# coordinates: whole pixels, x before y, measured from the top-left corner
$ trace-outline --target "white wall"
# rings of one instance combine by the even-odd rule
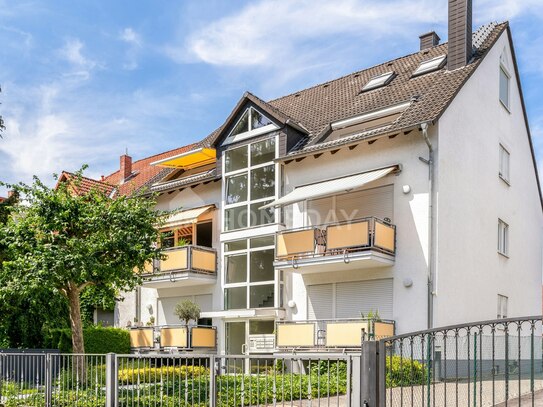
[[[286,272],[286,302],[292,298],[298,305],[293,309],[287,309],[288,318],[299,320],[307,319],[307,285],[339,281],[351,281],[394,277],[394,319],[398,322],[397,329],[399,333],[426,328],[427,278],[428,166],[419,160],[419,156],[427,157],[428,151],[420,133],[415,131],[406,135],[401,134],[392,139],[385,137],[370,145],[365,141],[353,150],[343,149],[333,155],[328,152],[317,158],[309,157],[297,163],[293,162],[284,166],[285,178],[285,191],[289,193],[294,187],[317,181],[361,172],[390,165],[401,164],[403,169],[399,175],[386,177],[370,186],[394,184],[394,209],[393,222],[397,227],[397,251],[395,264],[391,267],[371,269],[343,271],[306,275]],[[304,225],[303,204],[296,204],[286,208],[287,227],[298,227]],[[412,287],[407,288],[402,284],[405,277],[413,280]],[[402,185],[411,185],[411,191],[408,195],[402,192]]]
[[[435,306],[435,326],[441,326],[456,323],[496,318],[497,294],[509,296],[509,316],[539,315],[541,311],[541,255],[543,219],[534,170],[507,34],[504,33],[460,92],[439,121],[438,255]],[[512,77],[510,92],[511,96],[510,113],[499,102],[499,60],[504,48]],[[509,259],[497,253],[498,217],[510,225],[510,254]],[[500,142],[511,152],[510,168],[511,182],[510,187],[498,177]]]

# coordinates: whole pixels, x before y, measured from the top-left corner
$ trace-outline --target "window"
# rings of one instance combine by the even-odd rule
[[[500,143],[499,168],[499,177],[503,180],[508,184],[510,183],[510,154]]]
[[[393,72],[389,72],[379,75],[375,76],[371,78],[370,79],[362,89],[362,92],[367,91],[381,87],[386,85],[391,82],[394,76],[394,72],[392,71]]]
[[[509,84],[510,80],[510,76],[503,66],[500,66],[499,92],[499,98],[502,104],[509,110],[510,90],[510,86]]]
[[[275,173],[275,165],[273,161],[275,157],[275,137],[227,151],[225,153],[225,195],[224,230],[229,231],[252,226],[259,226],[275,222],[275,212],[274,208],[261,210],[259,208],[273,200],[276,196]]]
[[[504,318],[503,319],[507,318],[508,314],[508,297],[503,295],[498,294],[497,314],[497,318],[500,319]]]
[[[273,264],[274,258],[274,235],[226,242],[224,247],[225,255],[225,309],[270,308],[275,306],[275,295],[276,289],[275,272]]]
[[[442,55],[435,58],[421,62],[421,63],[414,72],[412,76],[416,76],[435,71],[442,68],[445,64],[446,60],[446,55]]]
[[[251,107],[246,110],[238,121],[225,141],[226,144],[241,140],[247,137],[250,137],[258,134],[262,134],[276,127],[271,120],[254,108]]]
[[[509,246],[508,237],[509,239],[509,226],[505,222],[500,219],[498,221],[498,252],[503,255],[508,256]]]

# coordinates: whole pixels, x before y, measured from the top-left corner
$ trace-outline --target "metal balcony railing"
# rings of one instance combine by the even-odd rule
[[[217,343],[217,329],[213,326],[197,326],[175,325],[166,325],[162,326],[136,327],[130,329],[130,338],[131,348],[136,351],[157,351],[171,349],[183,350],[210,349],[216,349]]]
[[[142,274],[143,277],[151,277],[169,273],[191,272],[195,273],[211,275],[216,275],[217,271],[217,253],[215,249],[201,246],[191,245],[183,246],[165,249],[163,251],[165,258],[160,260],[156,260],[151,264],[147,264]]]
[[[388,254],[394,255],[396,251],[396,226],[375,217],[364,218],[288,230],[277,232],[276,245],[276,260],[290,260],[357,252],[369,250],[376,250]]]
[[[345,349],[360,348],[364,341],[381,339],[393,336],[395,332],[395,322],[391,320],[362,318],[360,319],[343,319],[321,320],[293,321],[282,321],[276,323],[276,348],[299,349],[313,350],[317,348],[324,349],[334,349],[341,348]]]

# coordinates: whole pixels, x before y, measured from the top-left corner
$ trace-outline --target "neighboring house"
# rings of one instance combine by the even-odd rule
[[[145,324],[152,316],[158,326],[180,323],[172,312],[177,301],[188,298],[201,304],[202,322],[218,326],[219,353],[273,352],[277,321],[358,319],[376,311],[382,319],[395,321],[397,333],[477,320],[539,314],[542,308],[541,293],[543,212],[539,184],[509,25],[492,23],[471,31],[471,2],[449,0],[449,43],[439,44],[439,37],[433,32],[421,36],[421,46],[418,52],[267,102],[246,92],[220,127],[200,143],[171,154],[144,159],[146,176],[129,191],[159,193],[157,208],[173,211],[162,231],[162,244],[169,258],[154,265],[154,272],[137,291],[118,303],[117,323],[123,327],[135,319]],[[312,324],[297,324],[308,328],[314,344],[331,340],[332,326],[319,321],[317,334]],[[121,170],[103,181],[117,187],[122,179],[129,183],[138,161],[127,171],[128,157],[122,159]],[[294,331],[290,344],[295,347],[300,339]]]
[[[8,199],[4,197],[0,197],[0,203],[1,203],[7,200]]]

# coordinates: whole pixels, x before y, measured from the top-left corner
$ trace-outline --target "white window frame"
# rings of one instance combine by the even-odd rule
[[[511,84],[510,86],[511,79],[511,75],[506,67],[501,63],[500,62],[499,83],[499,88],[498,86],[499,94],[499,100],[502,106],[509,112],[510,112],[511,90]],[[501,88],[502,84],[501,77],[502,73],[504,74],[507,79],[507,101],[503,101],[501,95],[502,95]]]
[[[506,257],[509,257],[509,225],[501,219],[498,219],[498,253]]]
[[[420,64],[413,73],[412,77],[420,76],[421,75],[441,69],[445,64],[447,59],[447,55],[443,54],[443,55],[423,61]]]
[[[251,129],[245,132],[234,135],[232,133],[245,114],[247,110],[249,118],[248,121],[248,125],[250,128],[252,121],[252,109],[256,109],[254,108],[248,107],[236,122],[233,127],[227,138],[224,140],[223,145],[227,145],[263,134],[279,128],[278,126],[273,123],[256,129]],[[267,118],[269,116],[262,114],[264,113],[258,112]]]
[[[364,86],[361,91],[364,92],[385,86],[391,82],[395,75],[395,71],[388,72],[371,77],[367,83]]]
[[[508,297],[504,295],[500,294],[498,294],[497,309],[497,319],[504,319],[508,317]]]
[[[500,142],[499,147],[499,177],[508,185],[510,185],[510,152]]]
[[[282,283],[278,278],[278,271],[274,270],[274,279],[260,282],[250,282],[250,261],[251,253],[266,250],[275,250],[275,237],[273,240],[273,245],[263,246],[252,248],[250,246],[251,239],[266,237],[274,237],[274,235],[262,235],[244,239],[235,239],[231,241],[246,240],[246,249],[227,251],[226,246],[230,241],[223,242],[224,263],[223,282],[223,298],[226,298],[226,289],[230,288],[245,287],[246,289],[246,309],[250,309],[250,291],[251,287],[265,285],[274,285],[274,308],[277,308],[280,303],[280,299],[278,296],[278,292]],[[237,255],[246,255],[246,281],[235,283],[226,283],[227,265],[227,257]],[[224,301],[223,307],[226,311],[226,301]]]
[[[275,222],[254,226],[250,226],[250,205],[257,203],[262,203],[262,205],[277,198],[279,188],[277,176],[277,172],[279,169],[278,164],[272,160],[261,164],[252,165],[251,150],[251,145],[268,140],[264,139],[235,148],[246,148],[248,153],[247,158],[248,162],[247,167],[227,172],[225,168],[226,160],[225,158],[226,150],[223,154],[223,178],[224,182],[223,201],[223,208],[222,212],[223,216],[222,229],[223,233],[233,232],[255,227],[260,227],[267,226],[278,223],[277,214],[276,210],[274,214],[275,218]],[[251,178],[251,171],[274,165],[275,177],[275,190],[272,196],[253,200],[251,196],[251,189],[252,185]],[[247,200],[240,202],[229,204],[226,203],[227,195],[227,180],[231,177],[247,174]],[[244,206],[247,208],[247,227],[228,230],[226,228],[226,211],[229,209]],[[274,146],[275,152],[274,157],[278,157],[278,137],[271,137],[274,141]]]

